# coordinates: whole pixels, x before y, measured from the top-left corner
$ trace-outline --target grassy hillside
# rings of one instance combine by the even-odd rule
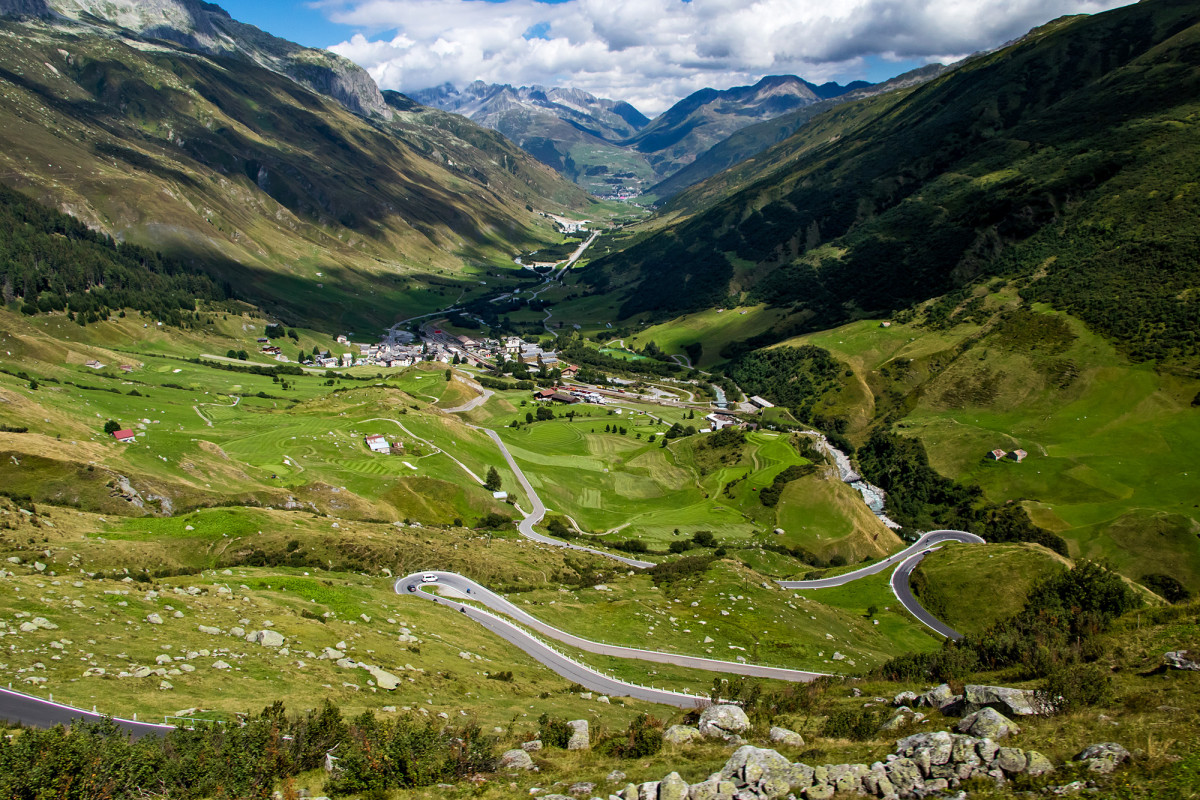
[[[1200,388],[1198,377],[1134,363],[1072,316],[1041,307],[1021,309],[1009,291],[989,295],[983,312],[944,328],[897,322],[886,328],[868,320],[791,340],[784,345],[822,347],[854,371],[844,389],[813,409],[829,420],[842,419],[851,438],[861,443],[871,429],[880,425],[923,442],[932,466],[940,473],[982,488],[984,502],[1023,504],[1037,525],[1064,537],[1072,557],[1107,558],[1133,580],[1163,572],[1194,590],[1200,587],[1200,564],[1196,542],[1200,519],[1188,484],[1199,467],[1195,450],[1200,443],[1200,413],[1192,403]],[[994,449],[1027,451],[1022,463],[986,459],[987,452]]]
[[[1059,20],[999,52],[974,60],[923,86],[837,107],[742,169],[733,186],[716,177],[711,189],[726,199],[681,220],[618,254],[592,262],[585,274],[595,287],[624,294],[623,314],[671,315],[746,299],[792,309],[794,329],[818,330],[859,316],[888,312],[1001,275],[1018,280],[1025,296],[1071,310],[1139,358],[1195,359],[1196,303],[1188,289],[1196,284],[1196,200],[1185,165],[1195,160],[1194,92],[1196,40],[1200,35],[1190,3],[1155,0],[1097,15]],[[701,203],[707,184],[692,195]]]
[[[96,31],[7,21],[0,23],[0,118],[0,168],[4,182],[121,240],[143,244],[236,285],[239,295],[258,301],[292,324],[317,323],[335,330],[388,323],[408,313],[424,313],[440,300],[427,289],[450,293],[443,305],[477,284],[476,273],[511,265],[514,254],[557,238],[537,211],[567,211],[587,206],[586,196],[498,135],[434,112],[398,111],[391,122],[367,120],[277,74],[248,64]]]

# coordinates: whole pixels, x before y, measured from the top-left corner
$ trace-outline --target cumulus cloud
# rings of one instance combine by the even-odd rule
[[[860,78],[872,59],[908,64],[951,60],[1004,43],[1049,20],[1065,14],[1094,13],[1127,4],[1132,0],[791,0],[575,0],[555,3],[532,0],[319,0],[313,4],[335,21],[362,31],[329,49],[362,64],[385,89],[413,91],[447,82],[462,85],[476,79],[491,83],[572,86],[601,96],[627,100],[652,115],[697,89],[753,83],[766,74],[796,74],[815,82]]]

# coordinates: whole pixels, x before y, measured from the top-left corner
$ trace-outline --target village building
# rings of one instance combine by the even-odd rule
[[[553,401],[568,404],[575,404],[580,402],[580,399],[565,392],[557,391],[552,394],[551,398]]]
[[[710,422],[712,431],[717,431],[723,428],[737,425],[740,422],[735,418],[722,414],[712,413],[704,418]]]
[[[389,453],[391,450],[391,445],[383,434],[373,434],[365,437],[365,443],[371,451],[379,453]]]

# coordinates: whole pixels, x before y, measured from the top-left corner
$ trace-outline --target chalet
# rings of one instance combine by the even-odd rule
[[[119,369],[124,373],[131,373],[134,371],[134,367],[131,365],[123,365],[125,364],[119,366]]]
[[[577,374],[579,370],[578,366],[567,364],[565,364],[562,369],[563,378],[574,378]]]
[[[997,461],[1002,460],[1007,455],[1006,451],[999,449],[994,449],[988,453],[987,458]]]
[[[258,337],[256,340],[257,343],[262,344],[268,343],[270,340],[266,337]]]
[[[115,440],[122,443],[129,443],[135,441],[135,434],[133,430],[129,429],[123,429],[112,432],[112,435]]]
[[[890,321],[883,321],[879,324],[881,328],[890,328],[892,324]]]
[[[765,409],[774,407],[775,405],[760,396],[753,396],[749,398],[749,402],[756,407],[760,409]]]
[[[579,398],[567,393],[559,391],[555,391],[551,396],[551,399],[556,402],[559,402],[567,404],[575,404],[580,402]]]
[[[555,389],[542,389],[534,393],[535,400],[549,400],[553,398],[556,393]]]
[[[391,445],[383,434],[373,434],[365,437],[365,443],[371,451],[379,453],[389,453],[391,450]]]
[[[89,368],[96,369],[100,369],[104,368],[104,364],[98,361],[94,360],[90,360],[85,362],[85,366]]]
[[[1027,457],[1027,452],[1021,449],[1017,449],[1007,454],[1007,458],[1019,463]]]
[[[344,335],[340,335],[336,337],[336,342],[343,345],[348,345],[349,341],[348,337]]]

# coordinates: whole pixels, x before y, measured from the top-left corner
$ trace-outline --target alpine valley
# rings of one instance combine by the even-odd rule
[[[692,94],[651,120],[629,104],[570,88],[473,83],[399,94],[347,59],[280,39],[200,0],[0,0],[0,681],[0,796],[16,798],[412,798],[692,800],[971,797],[1195,798],[1200,772],[1200,188],[1200,10],[1193,1],[1159,0],[1055,19],[998,48],[875,83],[815,84],[789,74]]]

